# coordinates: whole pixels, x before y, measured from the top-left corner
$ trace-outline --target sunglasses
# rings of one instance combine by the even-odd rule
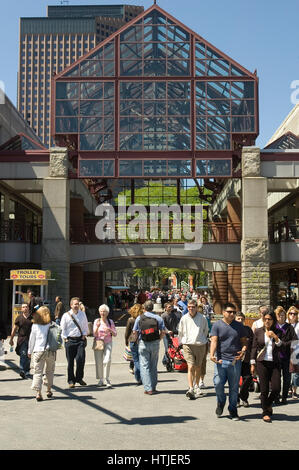
[[[289,315],[298,315],[298,313],[296,312],[290,312]]]
[[[226,310],[227,313],[236,314],[236,311],[232,310]]]

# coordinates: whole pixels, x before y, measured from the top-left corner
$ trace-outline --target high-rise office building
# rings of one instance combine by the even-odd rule
[[[18,86],[18,108],[23,117],[35,131],[46,146],[51,146],[50,110],[51,98],[51,77],[53,73],[59,73],[94,47],[100,42],[144,10],[142,6],[122,5],[99,5],[83,6],[62,5],[58,6],[48,6],[46,17],[20,18],[20,40]]]

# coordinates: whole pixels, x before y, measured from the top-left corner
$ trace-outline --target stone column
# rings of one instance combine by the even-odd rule
[[[67,149],[61,148],[51,148],[50,154],[49,177],[45,178],[43,182],[43,208],[42,269],[49,269],[56,281],[49,281],[48,298],[49,301],[53,306],[56,294],[62,296],[65,305],[69,305],[70,258],[69,229],[70,195],[70,190],[68,176],[68,154]]]
[[[242,306],[243,313],[258,312],[259,305],[269,305],[270,301],[270,285],[269,250],[268,227],[267,192],[267,179],[260,176],[260,149],[257,147],[244,147],[242,153],[242,230],[241,253]]]

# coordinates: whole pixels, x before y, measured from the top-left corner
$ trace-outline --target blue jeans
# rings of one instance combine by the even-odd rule
[[[134,375],[137,382],[141,382],[140,367],[139,360],[138,343],[132,342],[131,341],[129,345],[130,347],[134,363]]]
[[[233,366],[231,362],[226,368],[221,364],[215,364],[214,373],[214,380],[213,378],[217,399],[217,401],[220,406],[224,407],[226,400],[226,395],[224,391],[224,387],[227,381],[229,385],[229,403],[228,410],[231,412],[236,412],[237,408],[239,384],[241,369],[242,362],[240,360],[236,362]]]
[[[157,367],[159,355],[159,346],[160,340],[157,340],[149,342],[144,342],[142,339],[139,343],[139,359],[141,379],[144,386],[145,391],[153,391],[156,389],[157,381]]]
[[[26,341],[23,341],[19,348],[20,354],[20,370],[26,374],[28,374],[30,371],[30,358],[28,358],[28,340],[24,340]]]

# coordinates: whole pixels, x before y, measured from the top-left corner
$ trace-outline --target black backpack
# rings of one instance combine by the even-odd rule
[[[148,342],[158,340],[160,339],[160,336],[158,322],[157,320],[151,317],[149,317],[144,314],[143,313],[140,317],[139,325],[141,332],[141,337],[143,341]]]

